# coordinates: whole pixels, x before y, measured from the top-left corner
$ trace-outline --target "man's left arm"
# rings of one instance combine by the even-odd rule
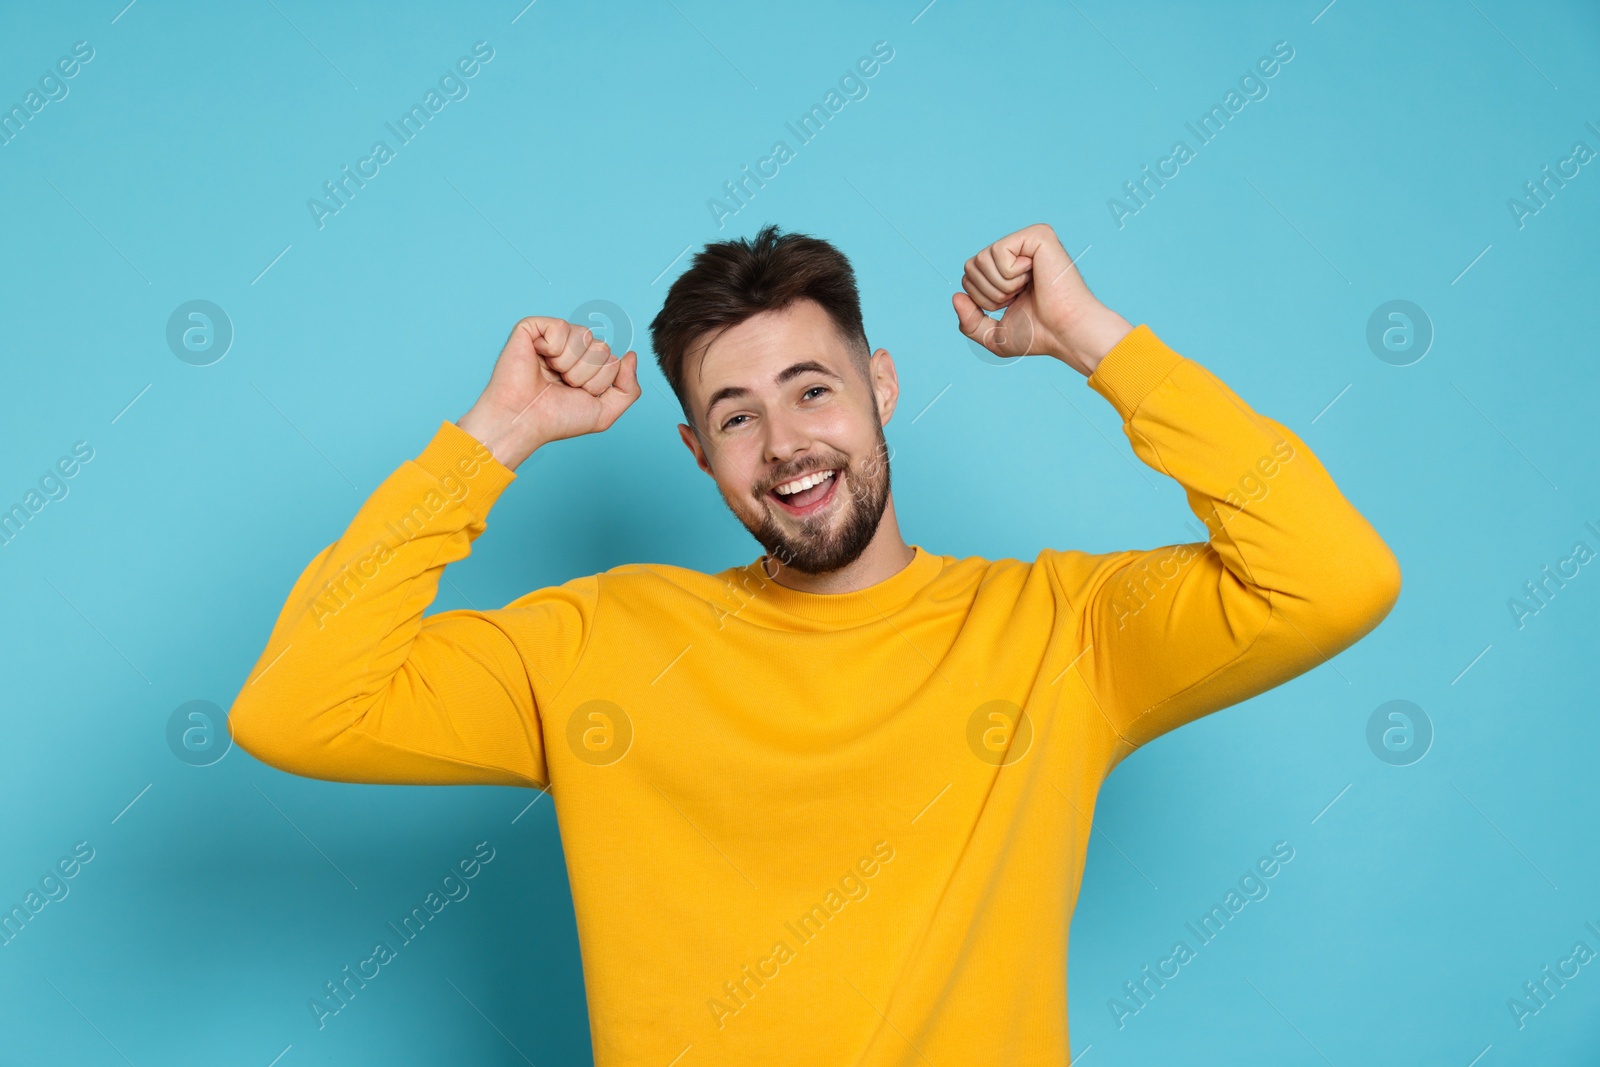
[[[1083,649],[1075,668],[1128,751],[1200,716],[1249,698],[1318,665],[1364,636],[1386,616],[1400,593],[1400,572],[1394,554],[1341,492],[1306,444],[1284,426],[1254,411],[1210,371],[1166,346],[1146,325],[1134,328],[1094,299],[1047,226],[1034,226],[1003,239],[968,262],[965,295],[954,298],[963,331],[1002,355],[1049,354],[1088,376],[1088,384],[1115,406],[1136,454],[1151,468],[1178,481],[1209,534],[1206,542],[1100,555],[1045,552],[1064,609],[1081,629]],[[980,312],[1007,309],[999,324]]]

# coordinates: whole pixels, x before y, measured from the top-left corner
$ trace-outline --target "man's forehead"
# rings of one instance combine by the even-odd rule
[[[735,325],[708,332],[690,345],[685,355],[687,376],[701,390],[715,389],[728,384],[755,386],[769,384],[775,375],[790,363],[810,359],[841,370],[849,358],[849,349],[829,314],[813,301],[800,299],[780,310],[762,312]]]

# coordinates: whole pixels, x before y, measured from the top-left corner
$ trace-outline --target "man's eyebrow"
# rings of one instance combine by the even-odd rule
[[[781,371],[774,377],[774,383],[780,385],[798,376],[809,373],[817,373],[841,382],[843,378],[819,362],[812,360],[807,360],[792,364]],[[734,399],[750,395],[750,389],[740,386],[725,386],[712,394],[704,408],[706,420],[709,424],[711,411],[724,400]]]

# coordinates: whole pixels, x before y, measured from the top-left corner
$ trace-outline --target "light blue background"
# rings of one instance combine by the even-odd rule
[[[1519,631],[1506,601],[1600,526],[1594,320],[1600,164],[1590,164],[1519,230],[1506,202],[1600,123],[1600,16],[1592,4],[1513,5],[1505,0],[1199,5],[901,3],[766,5],[654,0],[611,10],[568,2],[320,5],[282,0],[216,5],[102,1],[6,9],[0,40],[0,102],[10,105],[80,39],[96,56],[0,155],[4,417],[0,503],[9,507],[78,439],[96,455],[0,555],[5,690],[0,904],[10,908],[80,839],[97,855],[0,955],[0,1059],[13,1064],[587,1063],[581,967],[552,807],[522,790],[344,786],[282,775],[238,751],[198,769],[168,750],[166,720],[186,700],[233,701],[294,578],[388,473],[473,402],[514,319],[605,298],[627,309],[644,362],[645,395],[612,432],[548,449],[525,466],[469,559],[451,568],[436,608],[498,606],[531,589],[633,560],[719,569],[759,553],[674,438],[675,411],[644,333],[688,247],[777,224],[835,240],[856,263],[870,340],[895,354],[904,394],[890,428],[897,503],[909,540],[945,554],[1032,557],[1044,545],[1102,551],[1195,539],[1181,491],[1134,459],[1110,406],[1054,361],[987,366],[955,331],[949,300],[964,259],[1001,235],[1041,219],[1055,225],[1097,293],[1300,434],[1401,558],[1405,590],[1388,621],[1344,655],[1277,690],[1161,739],[1128,759],[1105,785],[1073,932],[1069,1021],[1080,1064],[1581,1064],[1600,1050],[1600,961],[1518,1029],[1505,1002],[1600,923],[1595,642],[1600,624],[1600,567],[1590,565]],[[497,850],[472,889],[320,1033],[305,1003],[483,839]],[[1279,839],[1296,857],[1199,957],[1120,1030],[1106,1004]],[[480,39],[495,59],[322,230],[305,204]],[[705,205],[881,39],[895,57],[723,230]],[[1295,58],[1121,230],[1105,204],[1281,40]],[[1406,768],[1380,762],[1365,742],[1368,715],[1391,698],[1419,703],[1437,730],[1427,757]],[[164,342],[168,314],[191,298],[225,307],[237,335],[220,363],[188,366]],[[1437,334],[1422,361],[1396,368],[1367,349],[1368,314],[1395,297],[1421,304]]]

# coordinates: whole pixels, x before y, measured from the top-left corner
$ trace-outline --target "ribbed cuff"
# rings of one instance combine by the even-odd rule
[[[457,482],[466,486],[467,492],[460,502],[481,522],[486,521],[489,511],[501,493],[516,477],[516,473],[499,462],[488,448],[453,422],[444,421],[423,451],[416,457],[415,462],[437,478],[453,477]]]
[[[1113,404],[1124,421],[1129,419],[1146,396],[1167,377],[1184,357],[1167,346],[1144,324],[1139,324],[1128,334],[1102,359],[1088,379],[1088,384]]]

